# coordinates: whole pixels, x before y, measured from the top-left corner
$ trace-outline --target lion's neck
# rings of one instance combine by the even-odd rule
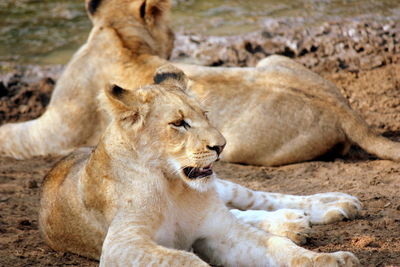
[[[93,28],[90,35],[84,50],[80,52],[80,56],[88,56],[96,60],[94,65],[98,67],[96,71],[106,80],[114,83],[118,83],[119,86],[132,89],[152,83],[155,70],[160,66],[168,62],[166,60],[158,56],[146,39],[139,36],[139,32],[132,30],[133,26],[126,26],[116,27],[119,26],[108,27],[99,25]],[[92,53],[97,53],[94,57]]]

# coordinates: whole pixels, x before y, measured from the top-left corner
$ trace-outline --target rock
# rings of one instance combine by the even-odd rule
[[[379,22],[370,23],[362,20],[324,23],[324,25],[305,28],[301,25],[287,22],[283,20],[276,20],[268,19],[265,24],[265,29],[257,32],[234,36],[221,37],[178,34],[172,58],[200,64],[211,66],[253,66],[257,64],[258,60],[272,54],[284,55],[294,59],[316,71],[337,71],[345,69],[349,71],[354,71],[358,69],[369,70],[386,64],[399,62],[400,42],[400,22],[377,23]]]

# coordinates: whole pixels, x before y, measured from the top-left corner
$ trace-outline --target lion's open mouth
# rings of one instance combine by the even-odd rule
[[[205,177],[209,176],[213,173],[212,169],[212,165],[211,164],[209,165],[201,168],[189,167],[184,168],[183,171],[186,176],[191,179],[196,179]]]

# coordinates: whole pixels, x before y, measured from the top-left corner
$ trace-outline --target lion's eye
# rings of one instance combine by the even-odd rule
[[[183,128],[187,129],[191,127],[186,121],[182,119],[183,120],[179,120],[169,123],[172,125],[176,127],[185,127]]]

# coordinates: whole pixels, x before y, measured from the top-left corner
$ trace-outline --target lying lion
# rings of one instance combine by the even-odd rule
[[[357,258],[350,252],[317,253],[299,247],[287,238],[265,232],[238,221],[233,214],[245,222],[277,232],[286,224],[288,230],[308,228],[308,222],[298,210],[279,210],[275,212],[227,210],[223,202],[243,209],[268,207],[272,210],[285,207],[295,208],[300,207],[309,212],[313,220],[331,220],[343,214],[354,216],[361,206],[356,198],[340,193],[330,193],[304,197],[250,191],[232,183],[217,179],[211,165],[217,160],[225,145],[225,138],[209,123],[204,111],[193,97],[186,95],[186,76],[175,68],[166,66],[160,69],[154,77],[159,84],[128,91],[116,85],[106,90],[103,100],[112,118],[95,149],[79,149],[57,164],[46,177],[43,185],[39,221],[41,231],[47,243],[54,249],[71,252],[100,260],[100,266],[208,266],[205,261],[216,265],[237,266],[359,266]],[[279,216],[287,220],[292,217],[290,223],[279,220]],[[189,252],[193,248],[198,256]]]
[[[334,85],[290,59],[280,56],[272,56],[263,60],[254,68],[238,68],[206,67],[193,65],[177,64],[190,78],[189,90],[205,107],[211,122],[222,132],[228,141],[222,157],[225,161],[267,166],[285,164],[309,160],[328,152],[333,148],[340,148],[340,153],[346,153],[351,143],[356,143],[367,151],[384,159],[400,160],[400,144],[378,136],[369,130],[366,124],[349,106],[346,100]],[[46,112],[38,119],[27,122],[3,125],[0,129],[0,154],[21,159],[39,155],[65,155],[77,147],[96,144],[109,121],[97,100],[98,90],[112,82],[127,88],[135,88],[151,83],[154,71],[160,66],[164,64],[172,49],[173,35],[168,26],[166,17],[170,6],[169,0],[87,0],[86,5],[93,24],[93,28],[87,41],[74,55],[57,84]]]

